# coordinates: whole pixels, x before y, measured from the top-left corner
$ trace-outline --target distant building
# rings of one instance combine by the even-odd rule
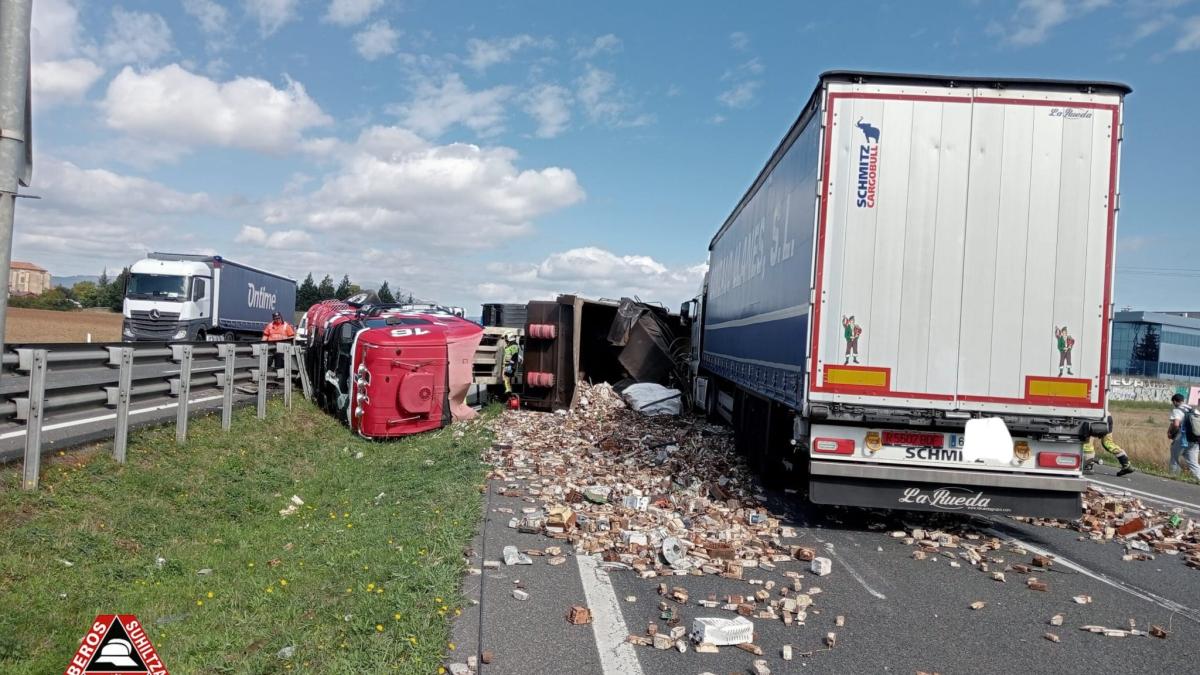
[[[9,293],[15,295],[39,295],[51,288],[51,274],[45,269],[32,263],[19,261],[12,261],[10,266],[9,287]]]
[[[1112,336],[1111,373],[1115,375],[1130,375],[1186,382],[1200,383],[1200,312],[1181,312],[1175,313],[1157,312],[1120,311],[1115,313]]]

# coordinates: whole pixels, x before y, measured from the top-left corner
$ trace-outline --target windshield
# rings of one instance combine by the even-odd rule
[[[169,275],[141,274],[135,273],[130,276],[125,297],[137,299],[156,299],[176,301],[183,301],[186,296],[186,280],[184,276]]]

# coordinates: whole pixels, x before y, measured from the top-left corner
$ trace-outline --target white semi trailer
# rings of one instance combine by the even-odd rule
[[[1119,83],[929,76],[836,71],[823,74],[802,113],[710,244],[709,270],[702,295],[685,309],[694,322],[695,401],[735,424],[740,442],[768,478],[793,468],[806,477],[810,499],[818,503],[978,513],[1079,516],[1081,441],[1108,431],[1107,382],[1123,97],[1131,90]]]

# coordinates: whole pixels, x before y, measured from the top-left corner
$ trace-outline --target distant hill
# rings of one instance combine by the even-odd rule
[[[75,275],[73,276],[52,276],[51,280],[52,286],[61,286],[70,287],[79,282],[83,281],[98,282],[100,276],[96,275]]]

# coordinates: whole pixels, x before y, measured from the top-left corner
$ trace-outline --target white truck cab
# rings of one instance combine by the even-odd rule
[[[203,262],[186,260],[166,260],[147,258],[136,262],[131,268],[123,308],[124,317],[123,340],[205,340],[212,325],[213,297],[214,284],[211,266]]]

